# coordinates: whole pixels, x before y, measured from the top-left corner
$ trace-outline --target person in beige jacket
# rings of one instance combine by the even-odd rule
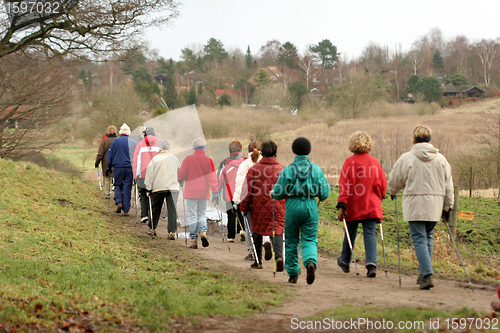
[[[433,271],[431,261],[433,250],[433,234],[436,223],[441,220],[442,215],[448,222],[450,210],[454,203],[454,192],[451,168],[445,157],[431,143],[431,129],[426,126],[418,125],[414,128],[413,137],[413,146],[410,151],[404,154],[397,160],[389,177],[388,187],[392,198],[403,190],[402,204],[404,220],[409,222],[410,231],[419,265],[420,275],[417,281],[420,285],[420,289],[429,289],[434,287],[432,279]]]
[[[160,153],[154,157],[148,165],[144,182],[149,195],[152,202],[153,228],[155,235],[164,200],[167,202],[168,227],[168,235],[167,239],[171,240],[175,240],[175,236],[177,227],[177,216],[176,205],[179,193],[179,184],[177,179],[177,175],[180,167],[180,163],[177,157],[169,151],[170,147],[169,141],[163,139],[158,141],[158,146],[160,149]],[[150,230],[151,225],[149,224]]]

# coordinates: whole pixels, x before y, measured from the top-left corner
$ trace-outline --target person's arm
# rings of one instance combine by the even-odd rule
[[[242,188],[249,168],[247,163],[245,161],[240,164],[240,165],[238,169],[236,178],[234,195],[233,196],[233,201],[237,204],[241,202]]]
[[[178,181],[183,182],[187,181],[188,174],[187,173],[188,169],[189,157],[190,156],[186,157],[180,167],[178,174]]]
[[[156,168],[156,163],[157,165],[155,158],[153,158],[150,162],[147,168],[145,177],[144,182],[145,186],[148,191],[152,191],[153,189],[153,185],[155,177],[157,173]]]
[[[287,175],[289,171],[290,167],[291,166],[288,166],[283,169],[279,176],[277,181],[271,194],[271,197],[277,200],[281,200],[287,198],[288,194],[286,192],[287,186],[291,185],[291,179],[288,179]]]
[[[395,196],[403,189],[406,184],[407,173],[405,165],[405,154],[398,159],[394,165],[392,170],[389,176],[388,187],[391,196]]]
[[[96,168],[97,168],[99,164],[103,159],[104,155],[105,155],[106,151],[104,151],[105,145],[104,146],[104,141],[101,141],[96,158],[95,163]]]
[[[217,193],[219,189],[218,186],[217,178],[213,161],[210,157],[210,163],[211,171],[208,175],[208,183],[212,193]]]
[[[318,174],[319,182],[319,186],[318,197],[319,201],[323,201],[327,199],[329,197],[330,191],[330,186],[323,172],[319,166],[316,166],[316,167]]]
[[[252,186],[253,172],[251,168],[246,175],[244,183],[242,187],[242,197],[244,194],[244,198],[240,203],[240,210],[244,213],[245,213],[249,212],[251,208],[252,198]]]
[[[454,187],[453,183],[451,167],[447,161],[445,161],[446,165],[445,166],[445,197],[443,210],[448,211],[453,207],[454,203]]]

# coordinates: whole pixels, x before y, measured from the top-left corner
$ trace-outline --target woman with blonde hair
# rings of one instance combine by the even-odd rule
[[[255,140],[248,145],[248,158],[240,164],[237,174],[236,178],[235,193],[234,191],[233,201],[236,207],[234,208],[239,210],[239,206],[240,202],[245,198],[241,197],[243,184],[244,184],[248,170],[262,159],[261,151],[261,144]],[[243,259],[253,261],[253,249],[252,247],[248,228],[245,228],[245,237],[247,248],[248,255]],[[264,236],[263,241],[265,252],[265,259],[269,261],[272,257],[271,246],[270,240],[268,236]]]
[[[404,220],[408,221],[411,235],[419,265],[420,275],[417,280],[421,289],[427,290],[434,287],[432,278],[433,272],[431,260],[433,251],[433,234],[436,223],[444,217],[445,221],[449,220],[450,209],[454,203],[454,191],[451,168],[445,157],[430,143],[432,132],[428,126],[417,125],[413,132],[413,146],[410,151],[402,155],[396,162],[390,174],[388,186],[391,196],[395,196],[403,189],[402,202]]]
[[[353,250],[357,233],[358,226],[361,222],[363,229],[366,258],[367,277],[372,278],[376,277],[377,259],[376,224],[381,222],[383,214],[381,204],[387,188],[386,178],[381,165],[378,160],[369,154],[373,147],[374,143],[370,136],[364,132],[356,132],[350,136],[348,149],[354,154],[344,162],[339,181],[338,217],[341,221],[345,218]],[[347,236],[345,234],[341,256],[337,260],[338,265],[345,273],[349,272],[352,255]]]

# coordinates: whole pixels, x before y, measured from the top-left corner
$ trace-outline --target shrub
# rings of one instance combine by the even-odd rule
[[[271,126],[270,124],[264,124],[260,125],[255,125],[250,127],[250,141],[255,141],[262,142],[267,140],[270,138]]]
[[[46,155],[42,153],[39,153],[25,157],[21,160],[28,162],[34,163],[42,167],[70,174],[77,177],[82,177],[82,172],[76,167],[72,164],[65,160],[52,155]]]

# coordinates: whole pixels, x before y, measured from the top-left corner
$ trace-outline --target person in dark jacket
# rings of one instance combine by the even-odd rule
[[[149,209],[149,200],[147,196],[147,190],[144,181],[146,174],[147,168],[151,160],[159,153],[160,149],[158,146],[154,128],[150,127],[146,127],[143,133],[144,137],[137,145],[134,152],[133,163],[133,173],[138,189],[141,205],[141,223],[148,223]]]
[[[104,176],[106,174],[107,166],[107,154],[112,141],[116,138],[116,134],[117,130],[115,126],[111,125],[107,127],[107,133],[105,137],[101,140],[96,158],[95,163],[95,168],[98,168],[101,162],[102,168],[102,175]],[[105,184],[105,177],[103,177],[103,186]]]
[[[193,141],[194,154],[187,156],[182,163],[178,175],[178,182],[185,183],[184,198],[186,200],[187,218],[189,226],[190,238],[192,241],[190,248],[198,249],[197,239],[199,233],[203,248],[209,246],[207,235],[207,224],[206,213],[208,201],[210,198],[210,190],[216,198],[218,191],[218,185],[213,160],[204,153],[206,142],[203,138],[198,138]]]
[[[242,191],[242,197],[244,197],[240,204],[240,210],[244,213],[250,212],[252,237],[253,237],[258,259],[251,266],[251,268],[258,269],[262,269],[262,254],[263,236],[273,236],[273,219],[274,225],[275,237],[271,237],[271,241],[275,251],[276,269],[279,272],[283,271],[283,233],[285,222],[285,200],[274,200],[269,196],[284,167],[276,160],[277,150],[277,146],[275,142],[271,141],[266,141],[261,144],[261,149],[262,159],[252,167],[248,171]]]
[[[330,187],[320,167],[310,161],[307,155],[311,152],[311,144],[306,138],[300,137],[292,143],[292,149],[296,156],[293,163],[289,165],[282,171],[271,196],[278,200],[287,199],[286,203],[285,222],[286,254],[285,266],[288,274],[290,283],[297,283],[300,267],[298,259],[299,241],[302,248],[302,261],[307,270],[306,282],[311,285],[314,281],[317,262],[317,235],[319,218],[318,213],[318,204],[315,199],[316,196],[321,201],[328,199]]]
[[[372,278],[376,277],[377,259],[376,225],[381,222],[383,214],[381,204],[387,188],[387,181],[381,165],[378,160],[369,154],[373,147],[374,143],[369,135],[363,132],[356,132],[349,138],[349,149],[354,155],[346,159],[341,172],[339,182],[339,195],[337,207],[340,222],[345,218],[352,246],[354,248],[359,223],[363,225],[363,230],[366,259],[367,277]],[[338,265],[345,273],[349,273],[352,254],[349,245],[347,236],[345,234],[341,256],[337,260]]]
[[[112,142],[108,151],[107,158],[108,165],[106,173],[107,175],[112,172],[114,176],[115,197],[114,198],[116,206],[117,206],[116,213],[119,213],[123,210],[125,216],[129,215],[129,211],[131,206],[131,192],[133,181],[132,158],[137,142],[129,137],[131,131],[127,124],[124,123],[120,129],[120,137],[117,138]]]
[[[242,231],[240,225],[243,221],[243,217],[239,209],[233,207],[234,203],[233,198],[235,192],[236,176],[240,165],[245,159],[242,155],[241,151],[242,147],[241,143],[238,141],[234,141],[229,144],[229,150],[230,156],[221,162],[218,171],[218,177],[219,191],[223,193],[226,204],[226,211],[228,220],[227,229],[227,237],[229,242],[234,242],[236,233]],[[216,197],[214,204],[218,207],[220,197]],[[246,240],[243,232],[243,236],[240,235],[242,241]]]

